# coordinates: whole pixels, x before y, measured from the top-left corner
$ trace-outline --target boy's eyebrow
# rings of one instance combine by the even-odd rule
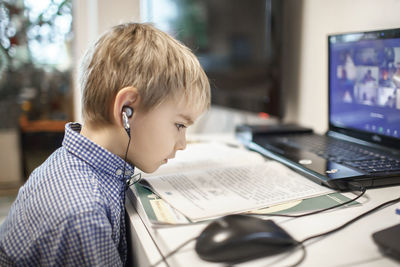
[[[186,120],[189,125],[193,124],[194,122],[190,117],[183,114],[179,114],[177,115],[181,117],[185,120]]]

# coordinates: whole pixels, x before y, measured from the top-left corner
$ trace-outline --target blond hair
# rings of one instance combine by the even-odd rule
[[[148,24],[128,23],[116,26],[101,36],[91,49],[86,53],[81,66],[80,80],[82,92],[83,118],[87,121],[101,123],[111,123],[111,107],[115,97],[120,89],[131,86],[138,89],[141,100],[141,109],[149,110],[171,97],[186,97],[186,101],[199,110],[206,110],[210,105],[210,86],[207,77],[194,54],[185,46],[167,34]]]

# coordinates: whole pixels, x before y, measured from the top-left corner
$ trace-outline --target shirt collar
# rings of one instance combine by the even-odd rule
[[[82,126],[78,123],[71,123],[73,122],[65,124],[65,136],[62,144],[66,149],[66,150],[85,161],[99,172],[107,174],[107,177],[114,177],[125,184],[127,179],[134,174],[134,166],[126,162],[121,158],[102,147],[96,144],[84,136],[80,134]],[[126,176],[123,176],[124,165]]]

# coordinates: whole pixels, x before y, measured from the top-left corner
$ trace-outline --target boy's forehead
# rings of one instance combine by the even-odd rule
[[[192,99],[187,99],[189,98],[183,96],[176,99],[173,102],[176,108],[177,114],[189,122],[193,123],[197,118],[200,114],[204,112],[204,107],[196,102]]]

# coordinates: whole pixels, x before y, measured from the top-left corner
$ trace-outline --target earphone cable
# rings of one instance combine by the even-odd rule
[[[129,134],[128,137],[128,142],[124,158],[124,165],[123,172],[123,176],[125,179],[125,175],[127,160],[127,156],[131,140],[131,138]],[[130,179],[127,179],[126,182],[126,191],[129,187],[129,185]]]

